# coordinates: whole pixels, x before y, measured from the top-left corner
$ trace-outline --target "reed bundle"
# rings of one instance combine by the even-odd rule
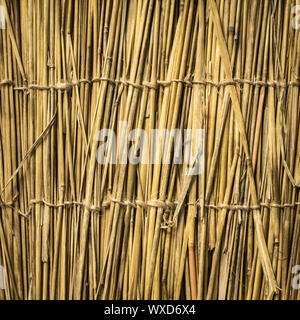
[[[5,272],[5,289],[0,291],[0,299],[300,299],[300,291],[293,287],[294,267],[300,264],[300,103],[299,86],[300,64],[300,29],[293,27],[293,7],[300,4],[300,0],[147,0],[2,0],[0,4],[5,13],[5,25],[0,32],[0,263]],[[99,130],[108,128],[116,132],[119,155],[135,144],[122,138],[133,129],[142,129],[150,135],[152,129],[204,129],[204,156],[197,158],[203,169],[199,175],[186,175],[187,164],[176,164],[173,156],[178,145],[171,136],[170,143],[171,163],[163,163],[161,151],[157,163],[110,162],[98,163]],[[113,139],[107,138],[108,151],[114,150]],[[121,131],[120,121],[127,121],[127,131]]]

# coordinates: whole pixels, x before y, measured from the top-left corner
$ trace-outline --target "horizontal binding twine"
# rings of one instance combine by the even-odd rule
[[[147,208],[149,207],[162,208],[166,210],[173,209],[173,211],[176,207],[177,202],[166,201],[158,200],[150,200],[146,202],[139,200],[132,201],[126,200],[122,201],[115,198],[111,198],[108,200],[103,201],[100,207],[94,206],[95,205],[89,206],[84,202],[74,201],[66,201],[63,203],[54,204],[49,202],[44,199],[39,200],[33,199],[29,203],[34,205],[39,204],[43,204],[52,208],[68,207],[73,206],[78,206],[85,207],[91,211],[96,211],[100,212],[104,208],[109,207],[111,203],[116,203],[122,206],[129,206],[136,209],[138,207]]]
[[[49,202],[44,199],[40,200],[32,199],[29,203],[35,205],[39,204],[43,204],[51,208],[70,207],[76,206],[86,208],[90,211],[99,212],[104,208],[109,207],[110,203],[110,201],[105,201],[103,202],[101,207],[98,207],[94,205],[90,206],[89,207],[86,203],[77,201],[66,201],[63,203],[54,204]]]
[[[80,207],[85,208],[92,212],[96,212],[100,213],[102,209],[108,208],[112,203],[116,203],[121,206],[128,207],[128,206],[136,209],[141,206],[144,209],[151,207],[159,209],[160,208],[166,211],[174,211],[178,202],[174,201],[165,200],[167,201],[153,199],[146,202],[141,200],[137,200],[133,201],[127,200],[122,201],[115,198],[110,198],[110,199],[103,201],[100,206],[93,205],[89,206],[85,202],[73,201],[66,201],[63,203],[54,204],[49,202],[44,199],[40,200],[32,199],[29,203],[33,205],[41,204],[45,205],[51,208],[70,207]],[[212,209],[219,210],[226,209],[231,211],[235,211],[239,210],[246,211],[259,210],[262,208],[276,208],[280,209],[289,208],[294,208],[300,206],[300,202],[296,202],[293,204],[281,204],[270,202],[272,203],[260,203],[259,205],[255,205],[249,206],[250,205],[232,204],[234,205],[226,204],[207,204],[203,206],[208,209]],[[184,206],[192,206],[201,207],[201,204],[198,202],[190,202],[183,205]],[[7,203],[0,202],[0,206],[9,206],[9,204]],[[26,214],[19,213],[26,217],[31,211],[30,207]]]
[[[236,205],[222,204],[217,205],[211,204],[205,205],[206,208],[218,210],[223,209],[227,209],[233,211],[242,210],[246,211],[259,210],[262,208],[269,208],[267,209],[274,208],[282,209],[287,208],[294,208],[298,206],[300,206],[300,202],[295,202],[295,204],[288,204],[268,203],[261,203],[258,205],[251,205],[253,206],[234,204]]]
[[[193,80],[191,81],[187,79],[158,80],[155,82],[144,81],[140,84],[123,78],[119,79],[112,79],[104,77],[95,77],[91,80],[83,79],[64,82],[59,82],[54,85],[44,85],[32,83],[33,84],[19,86],[15,85],[14,81],[7,79],[0,81],[0,86],[12,85],[16,91],[39,90],[69,90],[76,86],[78,86],[82,84],[86,84],[90,85],[104,81],[108,82],[113,85],[117,85],[122,84],[127,87],[132,86],[137,89],[147,88],[156,90],[158,86],[167,87],[173,83],[182,84],[188,87],[192,87],[194,85],[210,85],[214,87],[218,88],[230,85],[246,84],[254,86],[265,87],[283,88],[294,87],[300,87],[300,83],[299,80],[287,82],[282,82],[274,80],[272,81],[267,81],[255,80],[253,81],[246,79],[235,78],[233,81],[229,81],[225,80],[217,83],[209,79],[201,80]]]
[[[75,80],[71,82],[58,82],[58,83],[54,85],[50,85],[46,86],[38,84],[33,83],[25,86],[18,87],[14,87],[14,90],[18,91],[37,90],[59,90],[63,91],[72,89],[74,86],[78,86],[83,83],[84,84],[89,84],[92,82],[91,81],[86,79],[82,79],[80,80]]]
[[[19,193],[17,193],[13,198],[12,200],[8,201],[4,201],[1,197],[0,195],[0,208],[3,207],[1,208],[9,207],[11,208],[18,198],[19,197]]]
[[[1,81],[0,82],[0,87],[10,85],[15,85],[15,83],[11,80],[3,80]]]

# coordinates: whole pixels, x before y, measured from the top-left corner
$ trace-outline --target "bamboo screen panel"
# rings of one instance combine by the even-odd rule
[[[299,85],[300,63],[300,1],[266,0],[227,0],[75,0],[1,0],[0,6],[0,299],[299,299],[300,232],[300,104]],[[163,133],[154,144],[152,132]],[[155,161],[150,161],[153,151],[157,157]]]

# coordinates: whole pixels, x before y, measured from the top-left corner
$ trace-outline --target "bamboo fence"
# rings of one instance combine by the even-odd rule
[[[5,288],[0,289],[0,300],[19,299],[176,299],[275,300],[300,299],[300,290],[294,287],[295,266],[300,265],[300,96],[299,92],[300,58],[300,27],[295,29],[293,7],[300,4],[298,0],[57,0],[1,0],[0,4],[5,16],[0,32],[0,262]],[[198,175],[186,175],[186,164],[162,163],[161,154],[158,163],[97,163],[98,130],[108,128],[118,133],[117,145],[124,148],[119,121],[127,121],[127,130],[142,129],[149,133],[154,129],[203,129],[205,133],[203,171]],[[170,150],[173,155],[177,143],[171,137]],[[108,147],[113,148],[112,141],[108,140]]]

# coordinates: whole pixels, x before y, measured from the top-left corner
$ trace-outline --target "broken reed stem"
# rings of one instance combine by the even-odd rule
[[[198,0],[98,1],[25,0],[20,2],[1,0],[0,5],[4,6],[6,27],[0,31],[0,262],[6,273],[6,290],[0,290],[0,299],[279,299],[299,299],[299,292],[292,285],[292,268],[299,263],[300,196],[300,148],[299,117],[300,31],[293,29],[290,9],[300,1],[283,2],[234,0]],[[189,165],[175,163],[174,154],[185,149],[171,136],[169,143],[171,163],[163,163],[163,150],[159,150],[157,163],[120,163],[119,158],[126,155],[124,150],[135,150],[136,156],[142,156],[138,146],[139,134],[134,133],[132,141],[122,140],[133,129],[144,129],[148,136],[149,155],[153,145],[151,129],[176,130],[192,129],[191,141],[195,142],[197,129],[204,129],[203,155],[192,149],[188,157],[203,170],[197,175],[185,175]],[[98,163],[98,153],[104,142],[108,152],[116,151],[117,163]],[[116,150],[113,136],[99,142],[100,129],[109,129],[116,133]],[[119,121],[127,121],[127,130],[123,133]]]

